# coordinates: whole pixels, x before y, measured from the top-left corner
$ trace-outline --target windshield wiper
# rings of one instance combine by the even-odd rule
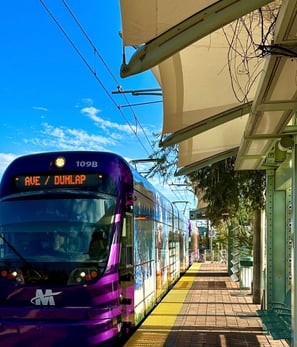
[[[32,264],[28,262],[20,252],[6,239],[2,233],[0,233],[0,237],[3,241],[3,242],[7,244],[7,245],[22,262],[36,274],[39,278],[43,278],[43,276],[34,268]]]

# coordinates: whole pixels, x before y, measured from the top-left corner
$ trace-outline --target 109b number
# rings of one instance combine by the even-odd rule
[[[96,161],[76,161],[76,167],[85,168],[83,167],[90,168],[90,167],[94,168],[98,167],[98,162]]]

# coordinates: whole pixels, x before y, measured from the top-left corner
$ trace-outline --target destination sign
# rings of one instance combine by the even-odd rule
[[[84,187],[94,187],[98,185],[100,180],[102,179],[102,175],[94,174],[52,174],[48,175],[24,175],[15,177],[15,185],[17,189],[22,190],[38,189],[71,187],[75,188]]]

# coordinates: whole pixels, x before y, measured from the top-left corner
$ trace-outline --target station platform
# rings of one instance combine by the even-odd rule
[[[202,346],[213,347],[257,347],[262,346],[289,347],[289,343],[285,340],[273,340],[271,336],[266,334],[262,327],[262,323],[256,312],[261,307],[252,303],[251,291],[240,289],[239,282],[233,282],[227,273],[227,266],[222,263],[194,263],[159,304],[144,321],[137,330],[123,346],[128,347],[198,347]]]

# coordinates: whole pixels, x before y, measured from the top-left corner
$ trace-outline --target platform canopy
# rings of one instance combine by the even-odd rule
[[[230,156],[237,156],[235,169],[242,170],[263,168],[263,164],[268,153],[279,138],[295,133],[292,125],[288,126],[297,108],[297,53],[297,7],[295,0],[282,1],[252,0],[188,0],[182,2],[178,0],[121,0],[123,46],[134,46],[138,47],[128,63],[124,61],[121,70],[121,77],[127,77],[151,68],[162,88],[163,98],[163,125],[161,146],[179,144],[178,175],[187,174],[207,165]]]

